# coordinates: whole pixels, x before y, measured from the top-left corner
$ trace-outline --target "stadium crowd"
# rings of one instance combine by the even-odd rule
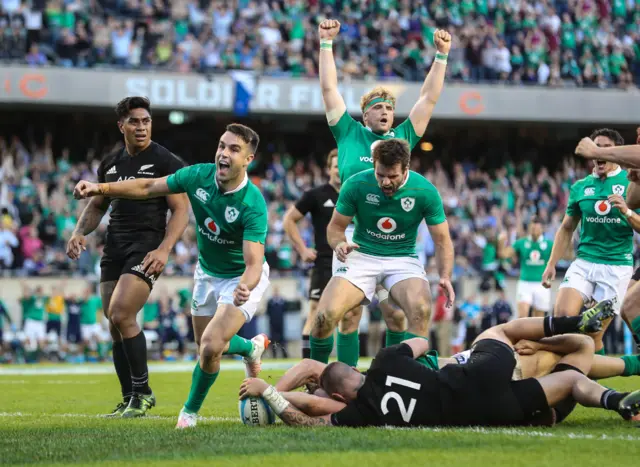
[[[95,180],[97,166],[102,155],[90,150],[84,162],[71,162],[69,149],[62,149],[61,154],[52,154],[52,135],[47,135],[42,146],[22,142],[16,137],[8,140],[0,139],[1,164],[0,171],[0,269],[5,274],[24,276],[66,275],[97,276],[109,215],[105,216],[95,235],[89,235],[88,248],[76,263],[65,256],[65,247],[84,204],[73,199],[72,190],[79,179]],[[545,234],[551,240],[563,218],[570,184],[586,175],[588,169],[569,157],[559,170],[551,174],[546,167],[534,168],[530,162],[510,163],[499,169],[489,171],[470,162],[456,163],[448,170],[430,157],[414,158],[412,168],[423,174],[437,186],[444,200],[456,253],[456,276],[473,275],[482,270],[484,249],[496,241],[500,232],[508,230],[512,238],[523,233],[522,228],[536,212],[547,227]],[[282,218],[289,205],[297,200],[305,190],[325,182],[324,169],[313,160],[295,157],[287,153],[261,154],[263,170],[249,172],[268,200],[270,226],[266,247],[268,261],[273,271],[300,272],[310,266],[301,263],[284,232]],[[176,247],[163,274],[192,276],[198,254],[193,227],[189,227]],[[434,254],[434,247],[426,227],[420,230],[418,251],[425,266]],[[313,233],[309,222],[303,221],[300,227],[303,236],[310,246],[313,242]]]
[[[266,76],[318,77],[317,24],[326,17],[337,17],[342,23],[342,32],[336,44],[337,62],[342,78],[422,81],[434,57],[433,30],[446,27],[455,38],[449,56],[448,79],[474,82],[483,81],[549,86],[630,87],[640,79],[640,4],[632,0],[309,0],[84,0],[1,0],[0,8],[0,59],[25,63],[31,66],[159,68],[180,72],[220,73],[230,69],[254,70]]]

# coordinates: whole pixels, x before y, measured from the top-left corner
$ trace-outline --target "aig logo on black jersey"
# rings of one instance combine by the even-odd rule
[[[130,180],[134,180],[137,178],[132,176],[128,177],[124,176],[120,176],[117,181],[119,182],[122,181]]]

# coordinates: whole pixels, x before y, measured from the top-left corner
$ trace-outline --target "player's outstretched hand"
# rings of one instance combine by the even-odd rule
[[[442,291],[445,295],[447,300],[445,307],[450,308],[455,304],[455,292],[450,279],[441,278],[439,282],[440,287]]]
[[[241,400],[250,397],[261,397],[264,392],[269,386],[264,380],[257,378],[246,378],[242,383],[240,387],[239,395]]]
[[[514,347],[516,351],[519,355],[533,355],[541,349],[541,345],[540,343],[527,340],[521,340],[516,343]]]
[[[98,184],[82,180],[75,186],[73,194],[75,199],[83,199],[101,194],[99,189]]]
[[[246,284],[240,282],[235,289],[233,293],[234,305],[238,307],[242,305],[248,301],[250,297],[251,292]]]
[[[436,47],[438,52],[445,54],[449,53],[451,46],[452,36],[446,31],[437,29],[434,33],[434,43]]]
[[[168,261],[169,255],[170,252],[159,248],[158,249],[148,252],[144,259],[143,264],[143,270],[146,276],[151,276],[155,274],[160,274],[164,269]]]
[[[575,150],[575,154],[583,157],[587,159],[596,159],[598,155],[598,146],[594,142],[594,141],[587,137],[585,137],[580,141]]]
[[[335,251],[338,261],[345,262],[348,254],[357,249],[359,249],[359,245],[353,243],[345,242],[341,242],[336,246]]]
[[[86,236],[78,234],[73,234],[69,241],[67,245],[66,252],[68,257],[73,260],[77,260],[80,256],[82,252],[86,250]]]
[[[609,195],[608,197],[608,201],[622,213],[625,214],[629,209],[626,203],[624,198],[620,195],[615,194],[613,195]]]
[[[321,22],[318,27],[319,37],[320,39],[329,40],[333,40],[338,34],[340,30],[341,25],[339,21],[330,19],[326,19]]]
[[[307,263],[311,263],[315,261],[317,257],[317,252],[315,249],[311,248],[305,248],[301,253],[301,258],[303,262]]]
[[[556,268],[549,265],[548,264],[543,273],[542,280],[542,284],[544,288],[549,289],[555,279],[556,273]]]

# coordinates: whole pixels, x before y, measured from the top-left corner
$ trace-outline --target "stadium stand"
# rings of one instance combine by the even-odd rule
[[[271,77],[318,77],[315,28],[321,19],[332,16],[342,20],[342,39],[336,47],[338,68],[345,79],[422,81],[435,55],[432,39],[434,28],[445,27],[457,38],[449,55],[448,79],[469,82],[496,82],[520,85],[611,87],[627,88],[636,85],[640,76],[640,5],[632,0],[386,0],[372,2],[364,0],[229,0],[225,1],[193,0],[107,0],[97,1],[67,0],[3,0],[0,5],[0,60],[38,67],[43,66],[144,69],[162,69],[179,72],[223,73],[232,69],[252,70]]]

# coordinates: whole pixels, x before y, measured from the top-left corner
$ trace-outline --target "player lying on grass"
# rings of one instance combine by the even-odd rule
[[[573,333],[592,333],[602,328],[602,322],[614,315],[611,301],[604,301],[584,313],[581,317],[539,318],[520,319],[485,331],[476,341],[469,359],[463,364],[447,365],[438,372],[415,361],[429,349],[425,339],[411,339],[401,344],[383,349],[378,353],[366,375],[338,362],[328,365],[320,377],[320,385],[334,400],[323,403],[302,392],[291,402],[266,382],[253,378],[245,380],[240,389],[240,398],[262,396],[284,423],[297,426],[470,426],[549,425],[555,422],[556,413],[551,407],[571,405],[574,400],[587,407],[599,407],[618,412],[626,420],[640,413],[640,391],[624,394],[603,387],[586,377],[592,366],[593,341],[586,337],[575,344],[575,351],[560,358],[552,374],[512,382],[512,377],[516,364],[513,347],[516,342],[524,340],[536,341],[555,335]],[[325,415],[309,416],[302,410],[313,408],[322,403]]]

